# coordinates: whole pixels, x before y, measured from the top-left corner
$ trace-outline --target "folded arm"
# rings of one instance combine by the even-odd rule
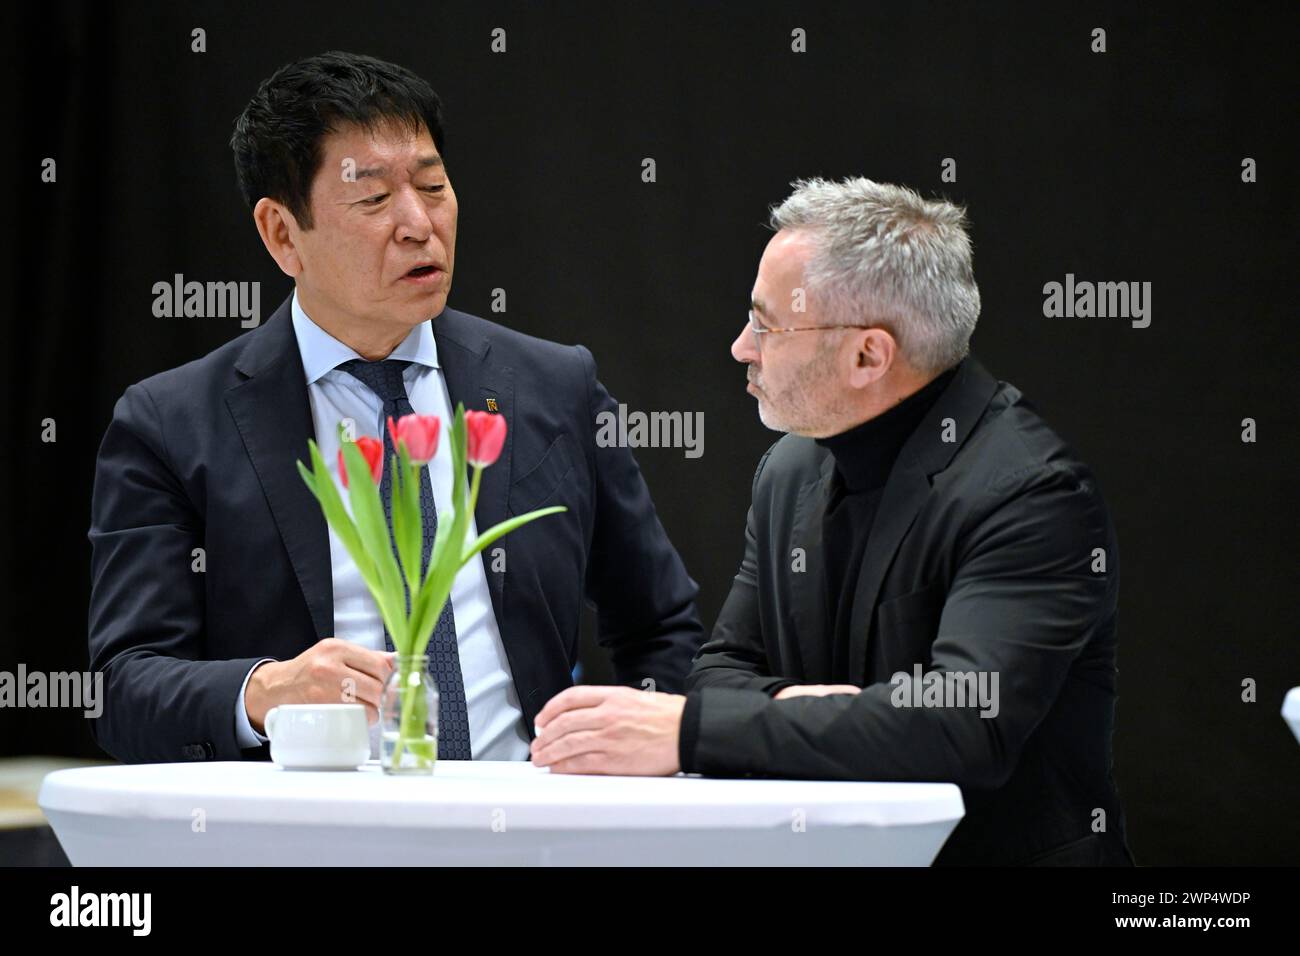
[[[759,775],[827,779],[947,781],[975,788],[997,788],[1011,776],[1025,741],[1052,706],[1075,658],[1102,622],[1114,612],[1115,582],[1108,573],[1091,571],[1092,548],[1111,544],[1104,507],[1092,488],[1064,469],[1046,469],[1013,492],[989,490],[988,514],[965,540],[925,671],[985,674],[988,687],[997,674],[996,712],[982,717],[980,706],[902,706],[901,688],[894,681],[871,684],[858,694],[774,700],[732,678],[691,682],[698,690],[683,719],[697,721],[694,743],[681,754],[684,769],[715,775]],[[737,660],[736,651],[728,646],[720,660]]]

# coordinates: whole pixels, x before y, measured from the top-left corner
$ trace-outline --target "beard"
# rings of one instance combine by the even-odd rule
[[[845,411],[842,391],[836,385],[835,369],[836,343],[830,342],[820,347],[814,357],[807,365],[794,371],[789,380],[770,391],[763,384],[760,373],[751,375],[750,379],[759,391],[758,398],[759,417],[763,425],[773,430],[812,437],[820,437],[836,433],[838,423]]]

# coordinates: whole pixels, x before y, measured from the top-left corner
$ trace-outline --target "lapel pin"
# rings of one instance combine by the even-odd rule
[[[498,406],[495,398],[486,398],[486,405],[488,412],[498,412]]]

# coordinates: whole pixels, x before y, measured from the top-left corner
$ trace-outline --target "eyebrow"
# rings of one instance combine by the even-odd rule
[[[355,171],[355,180],[386,176],[389,172],[388,167],[373,167]],[[435,155],[418,158],[416,165],[417,170],[422,170],[432,167],[445,165],[443,160],[440,156]]]
[[[762,301],[757,299],[751,299],[751,309],[763,315],[767,315],[767,311]]]

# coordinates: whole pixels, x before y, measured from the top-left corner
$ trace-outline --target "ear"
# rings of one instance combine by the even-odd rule
[[[863,389],[880,381],[888,372],[899,358],[897,342],[887,330],[878,328],[871,328],[855,333],[852,342],[850,377],[851,388]]]
[[[277,201],[268,197],[262,197],[256,204],[253,211],[253,217],[260,236],[267,250],[284,273],[291,278],[297,277],[302,271],[303,267],[295,242],[300,230],[295,218],[287,208]]]

